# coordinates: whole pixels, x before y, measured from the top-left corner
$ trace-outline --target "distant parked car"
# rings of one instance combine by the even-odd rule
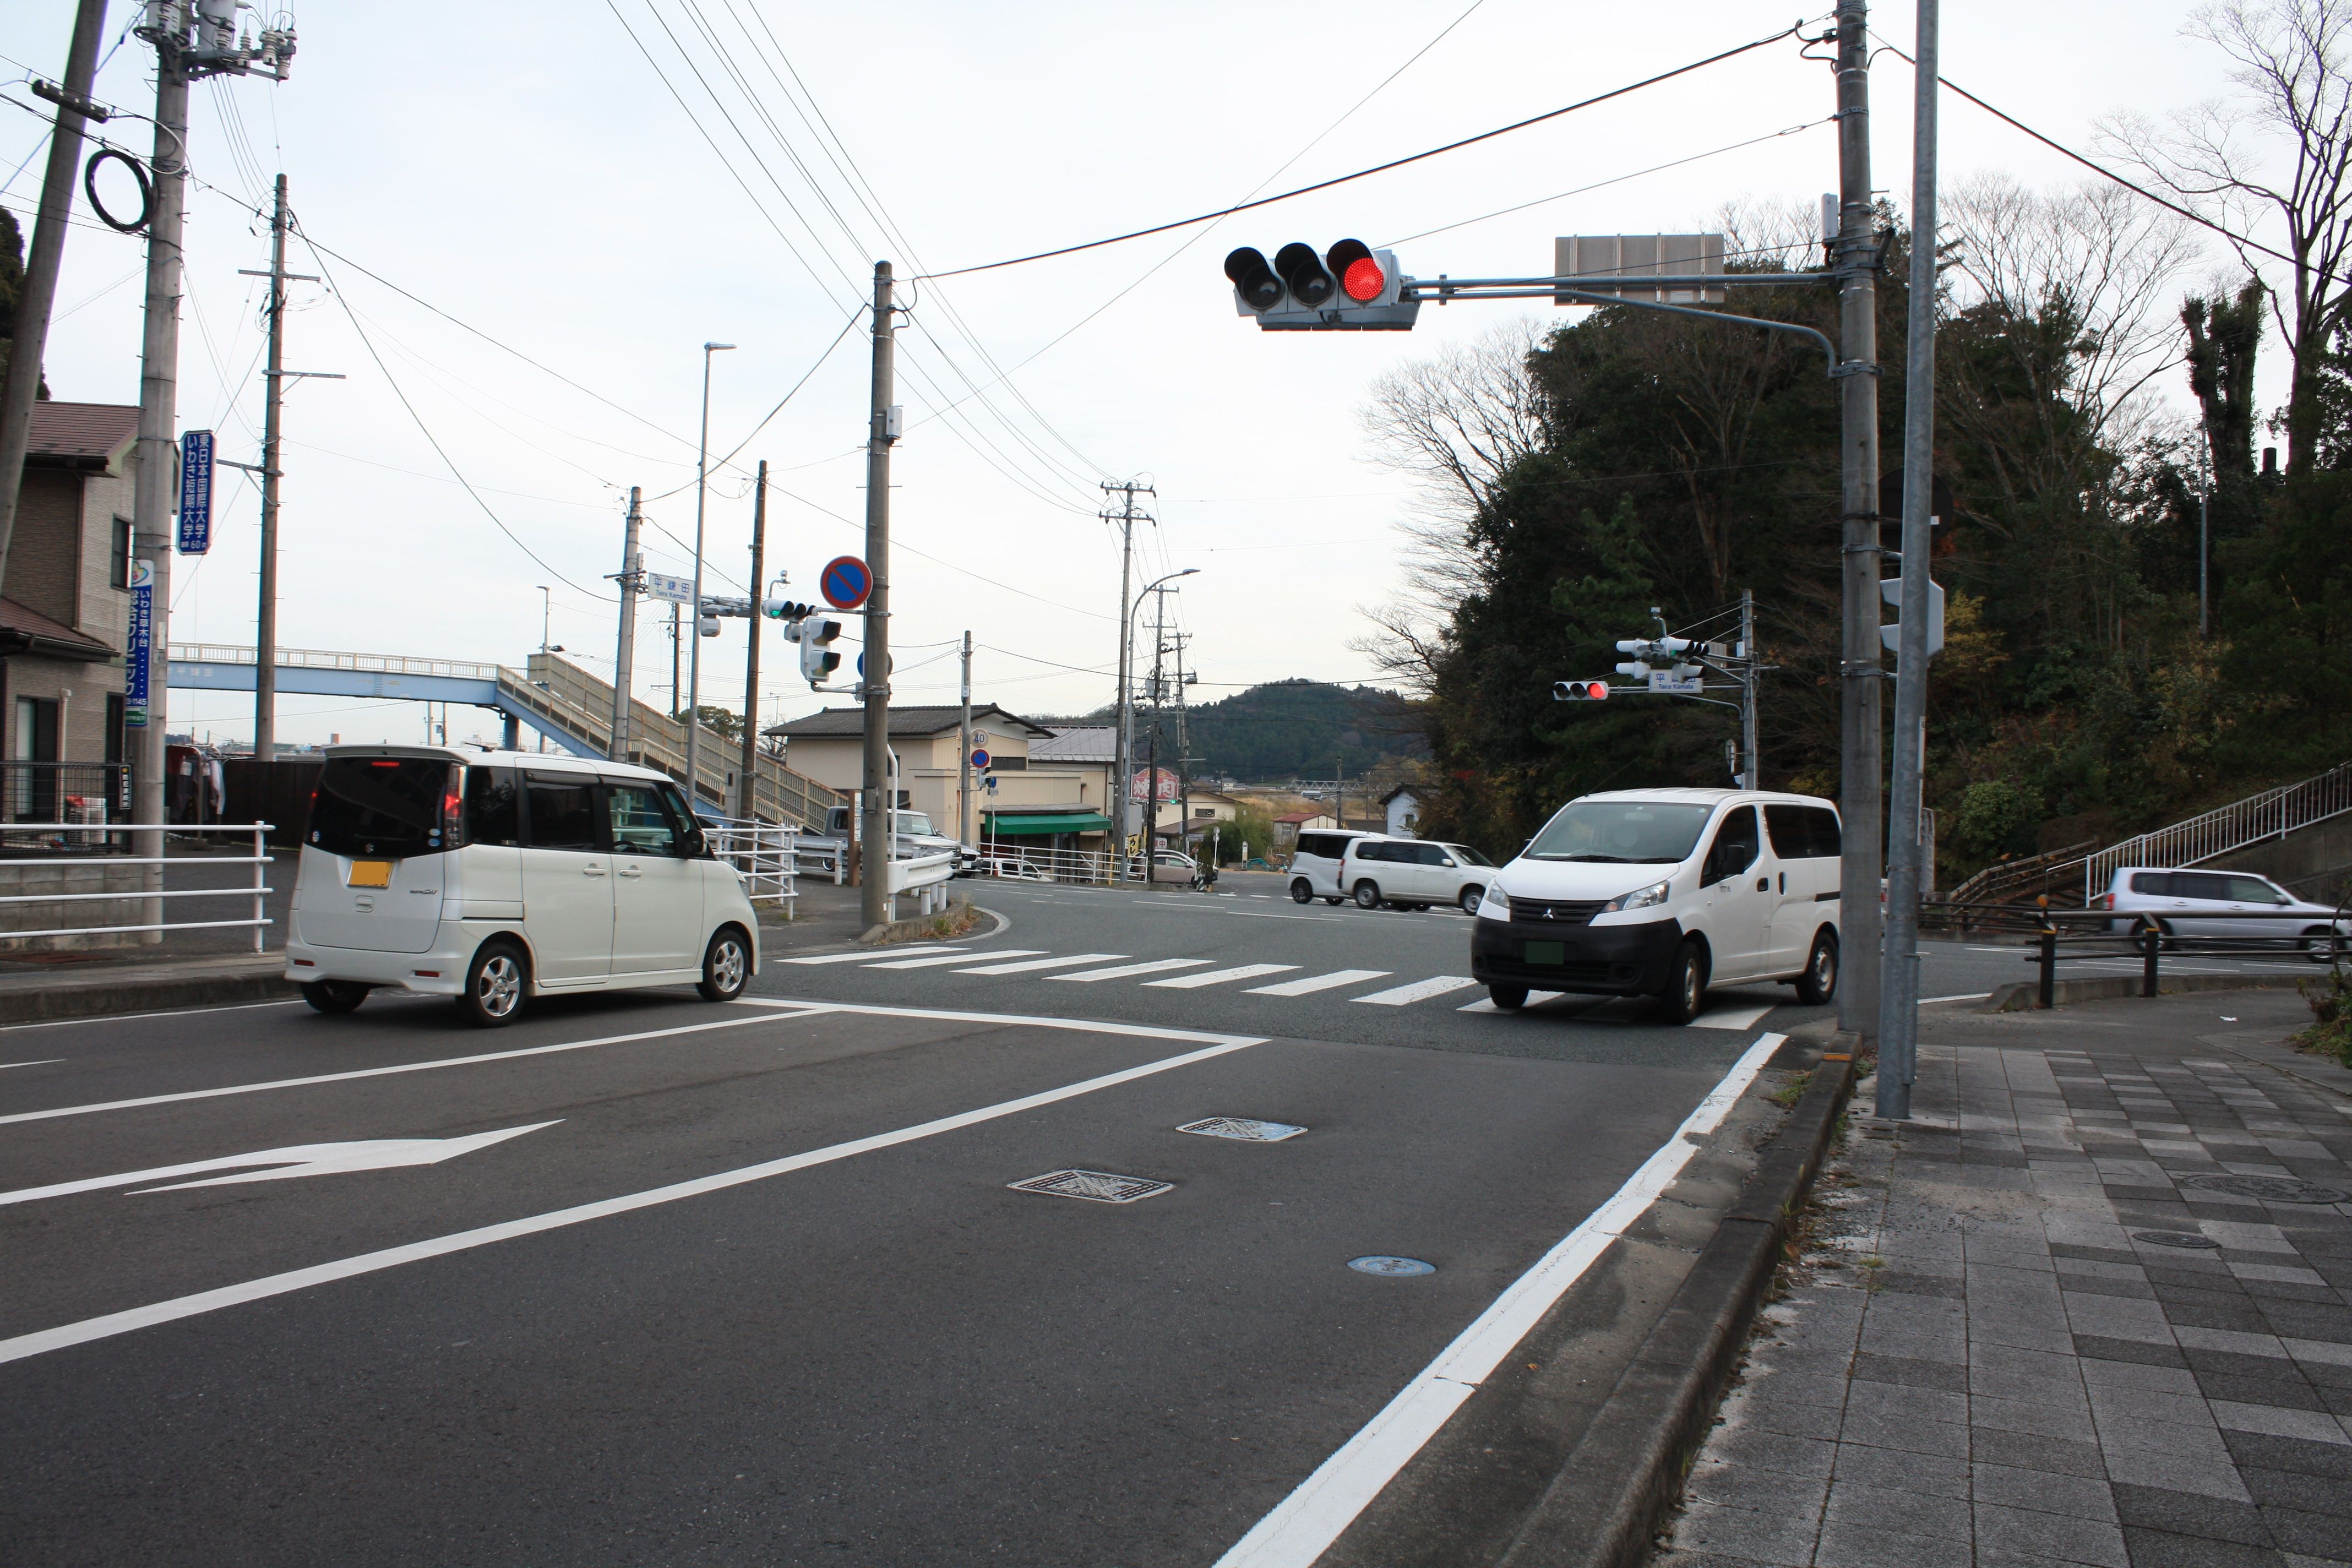
[[[1152,852],[1148,877],[1140,858],[1129,861],[1128,873],[1130,879],[1149,881],[1154,884],[1190,884],[1195,877],[1197,867],[1192,857],[1176,850],[1160,849]]]
[[[2124,868],[2116,871],[2109,889],[2094,906],[2133,919],[2112,921],[2109,929],[2121,933],[2137,929],[2142,919],[2152,919],[2166,935],[2294,939],[2312,962],[2331,962],[2330,907],[2302,900],[2265,877],[2245,872]],[[2352,921],[2335,923],[2340,938],[2352,938]],[[2282,915],[2318,916],[2318,923],[2305,924]]]
[[[972,874],[983,877],[1045,882],[1053,879],[1048,873],[1023,859],[1010,857],[993,856],[981,858],[975,862]]]

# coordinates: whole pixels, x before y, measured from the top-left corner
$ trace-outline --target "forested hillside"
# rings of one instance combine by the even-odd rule
[[[1227,774],[1250,783],[1283,783],[1296,777],[1329,778],[1337,766],[1349,778],[1360,777],[1385,760],[1419,758],[1426,753],[1425,740],[1407,701],[1397,693],[1367,687],[1353,688],[1301,679],[1268,683],[1189,710],[1189,755],[1200,759],[1192,770],[1196,776]],[[1176,745],[1176,715],[1171,708],[1161,715],[1161,753],[1165,766]],[[1135,720],[1139,766],[1148,753],[1151,728],[1149,710],[1139,710]],[[1040,722],[1111,723],[1116,716],[1108,708],[1081,718]]]

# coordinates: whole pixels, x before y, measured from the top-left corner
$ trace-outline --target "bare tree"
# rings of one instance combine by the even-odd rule
[[[2352,287],[2345,277],[2352,258],[2352,79],[2346,77],[2346,49],[2352,41],[2352,0],[2222,0],[2194,12],[2186,31],[2223,52],[2237,95],[2177,111],[2160,124],[2135,116],[2116,116],[2102,126],[2102,143],[2214,221],[2242,229],[2273,215],[2284,226],[2286,264],[2237,245],[2244,267],[2269,284],[2273,314],[2287,343],[2292,376],[2287,417],[2290,472],[2308,472],[2315,463],[2322,417],[2320,379],[2329,342],[2352,310]],[[2276,279],[2282,265],[2290,276],[2284,288]]]

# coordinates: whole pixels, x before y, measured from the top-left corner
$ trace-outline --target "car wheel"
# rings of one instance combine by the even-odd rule
[[[356,983],[329,980],[304,984],[299,987],[304,999],[310,1006],[322,1014],[334,1015],[349,1014],[358,1008],[366,998],[370,987]]]
[[[2306,959],[2312,963],[2325,964],[2333,963],[2345,944],[2342,938],[2332,939],[2326,928],[2315,928],[2305,932],[2301,946]]]
[[[458,1009],[469,1023],[484,1027],[500,1027],[511,1022],[523,1011],[529,994],[528,958],[520,946],[507,940],[493,940],[483,944],[467,967],[465,987],[457,998]]]
[[[1475,915],[1483,902],[1484,889],[1476,886],[1465,886],[1460,893],[1458,901],[1461,908],[1465,913]]]
[[[713,935],[706,952],[702,979],[698,985],[698,994],[706,1000],[716,1003],[730,1002],[740,995],[748,984],[751,967],[749,942],[739,928],[728,925]]]
[[[1530,993],[1527,986],[1490,984],[1488,986],[1490,1000],[1498,1010],[1516,1011],[1524,1006]]]
[[[1369,879],[1359,881],[1354,889],[1353,896],[1358,907],[1369,910],[1380,909],[1382,902],[1382,898],[1377,884]]]
[[[1824,1005],[1834,998],[1838,978],[1839,956],[1837,938],[1826,929],[1816,936],[1804,973],[1796,982],[1797,996],[1806,1005]]]
[[[1697,1016],[1703,1006],[1710,967],[1705,947],[1696,940],[1686,939],[1676,951],[1665,989],[1662,996],[1665,1022],[1685,1026]]]
[[[1311,885],[1306,879],[1300,879],[1291,883],[1290,895],[1296,903],[1302,905],[1313,902],[1314,895]]]

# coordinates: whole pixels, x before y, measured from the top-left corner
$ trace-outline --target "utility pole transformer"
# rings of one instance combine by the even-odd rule
[[[863,871],[861,879],[861,921],[866,931],[887,923],[894,917],[888,880],[895,850],[895,807],[888,742],[888,678],[889,475],[891,446],[896,437],[891,409],[895,394],[895,311],[890,263],[877,260],[874,272],[872,374],[868,443],[866,560],[872,581],[865,605],[866,637],[861,692],[864,708],[863,760]]]
[[[768,464],[761,458],[757,470],[752,534],[747,670],[738,815],[746,823],[755,822],[760,659],[762,616],[760,612],[765,589],[764,568],[764,534]]]
[[[1881,1118],[1907,1119],[1916,1071],[1917,1013],[1917,921],[1921,877],[1924,719],[1929,654],[1929,574],[1932,525],[1937,271],[1938,0],[1917,0],[1913,205],[1907,329],[1900,626],[1893,747],[1885,966],[1880,986],[1882,1031],[1875,1110]]]
[[[1881,692],[1878,380],[1875,327],[1875,272],[1879,259],[1874,229],[1868,110],[1867,0],[1840,0],[1836,19],[1841,195],[1833,260],[1840,293],[1843,537],[1842,768],[1841,984],[1838,993],[1839,1025],[1864,1053],[1875,1047],[1880,1033],[1880,866],[1884,837],[1881,790]]]
[[[625,527],[625,542],[622,570],[613,577],[619,588],[620,612],[608,755],[616,762],[630,762],[635,602],[642,586],[642,563],[640,552],[641,487],[632,486]]]

